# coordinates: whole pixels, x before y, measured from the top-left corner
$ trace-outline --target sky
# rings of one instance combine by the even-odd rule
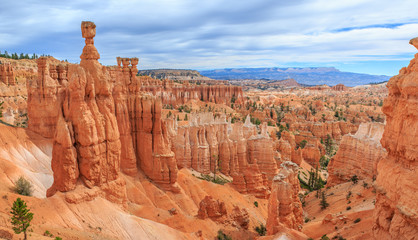
[[[95,45],[101,55],[100,62],[105,65],[116,65],[116,57],[138,57],[140,61],[138,69],[170,68],[193,69],[202,70],[224,68],[262,67],[335,67],[343,71],[383,75],[396,75],[401,67],[407,66],[416,52],[415,48],[407,43],[410,39],[418,36],[418,16],[416,8],[416,0],[395,1],[391,0],[284,0],[93,0],[58,1],[54,0],[27,0],[11,1],[1,1],[0,16],[0,51],[17,52],[43,54],[51,55],[61,60],[77,63],[84,44],[80,28],[81,21],[93,21],[96,25]]]

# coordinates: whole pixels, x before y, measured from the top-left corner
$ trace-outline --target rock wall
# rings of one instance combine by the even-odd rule
[[[274,157],[273,139],[268,136],[266,124],[262,125],[260,134],[257,133],[256,126],[251,123],[248,116],[245,124],[239,123],[231,124],[224,115],[219,118],[215,119],[212,113],[191,114],[188,125],[180,126],[173,122],[171,132],[175,133],[171,137],[173,144],[173,151],[176,156],[177,164],[179,168],[192,168],[197,171],[207,174],[215,170],[219,171],[228,176],[233,176],[233,184],[240,193],[246,193],[253,194],[258,197],[266,198],[273,178],[277,172],[277,163]]]
[[[16,84],[15,79],[15,73],[13,68],[11,64],[9,63],[7,63],[1,64],[1,61],[0,63],[0,82],[2,82],[7,85],[14,85]]]
[[[171,105],[175,107],[179,105],[184,104],[188,101],[193,100],[199,100],[207,102],[212,102],[220,104],[225,104],[229,106],[232,103],[241,104],[244,102],[242,88],[238,86],[224,85],[199,85],[183,83],[185,84],[177,84],[172,81],[164,80],[163,81],[151,79],[147,79],[146,77],[142,77],[143,91],[149,92],[156,96],[162,97],[162,103]]]
[[[416,239],[418,235],[418,209],[417,205],[418,199],[418,113],[418,54],[415,54],[415,58],[411,60],[409,66],[400,70],[399,74],[391,78],[387,85],[389,92],[389,96],[384,102],[383,111],[386,116],[387,121],[381,142],[388,153],[387,157],[380,160],[377,167],[378,176],[375,185],[377,192],[374,216],[375,222],[373,228],[374,237],[377,239]],[[417,37],[409,42],[418,49],[418,38]]]
[[[294,131],[295,130],[310,132],[312,133],[312,135],[318,138],[326,139],[328,134],[334,139],[338,141],[341,140],[342,136],[350,133],[354,134],[358,129],[358,125],[348,122],[341,121],[335,122],[328,122],[323,123],[319,122],[304,122],[300,123],[292,121],[290,130]]]
[[[361,123],[359,129],[355,135],[348,134],[343,136],[338,151],[334,157],[332,158],[328,168],[329,176],[327,182],[327,186],[332,186],[349,181],[352,176],[356,174],[359,179],[371,179],[376,177],[377,173],[377,165],[378,161],[386,156],[386,150],[381,146],[380,142],[384,128],[384,124],[375,122],[368,123]]]
[[[299,168],[297,164],[290,162],[283,162],[280,171],[273,179],[272,191],[269,199],[268,208],[268,216],[266,226],[268,235],[273,235],[280,231],[283,228],[291,228],[300,231],[302,227],[303,221],[302,215],[303,213],[302,205],[298,196],[300,189],[299,181],[297,176]]]

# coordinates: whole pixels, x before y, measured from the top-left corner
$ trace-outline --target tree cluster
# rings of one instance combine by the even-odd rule
[[[16,53],[12,53],[11,55],[6,51],[3,53],[2,54],[0,50],[0,57],[13,59],[17,60],[22,59],[36,59],[40,57],[38,55],[34,53],[33,55],[29,56],[29,54],[19,53],[21,54]],[[46,55],[41,55],[44,56]]]

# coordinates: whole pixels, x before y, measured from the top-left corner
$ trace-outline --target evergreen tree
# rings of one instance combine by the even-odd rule
[[[326,200],[325,192],[322,192],[321,201],[320,200],[321,209],[326,209],[329,205],[329,204]]]
[[[33,218],[33,213],[30,213],[30,209],[27,209],[27,206],[25,202],[19,198],[17,198],[15,202],[13,204],[12,211],[10,212],[12,215],[11,222],[14,227],[13,228],[14,232],[17,234],[24,233],[24,240],[28,239],[27,238],[26,231],[27,229],[30,225],[30,223]]]
[[[3,106],[2,106],[4,102],[0,102],[0,118],[2,118]]]

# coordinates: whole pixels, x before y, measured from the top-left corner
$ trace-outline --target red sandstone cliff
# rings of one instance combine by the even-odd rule
[[[388,156],[380,160],[377,167],[378,176],[375,185],[377,193],[374,215],[375,222],[373,228],[374,237],[377,239],[416,239],[418,235],[418,209],[417,205],[418,199],[418,179],[417,175],[418,167],[418,105],[417,101],[418,95],[418,54],[415,54],[415,58],[411,60],[409,66],[401,69],[398,75],[391,78],[387,85],[389,92],[388,98],[384,101],[383,110],[387,118],[387,121],[381,142],[383,147],[387,150]],[[417,37],[409,42],[418,49],[418,44]]]
[[[334,186],[334,185],[349,181],[352,176],[356,174],[359,179],[363,179],[376,177],[377,172],[376,171],[378,161],[386,156],[386,152],[380,143],[384,128],[384,124],[373,122],[375,123],[362,123],[355,135],[348,134],[343,136],[338,151],[334,157],[332,158],[328,168],[329,176],[327,182],[327,186]]]
[[[119,178],[120,170],[130,175],[135,175],[139,168],[152,180],[164,189],[176,191],[177,168],[168,137],[167,130],[161,119],[161,100],[153,96],[140,91],[141,84],[136,76],[136,69],[137,59],[122,59],[123,67],[117,67],[107,68],[100,65],[97,60],[99,56],[94,46],[95,25],[90,22],[82,22],[82,29],[83,35],[86,39],[86,45],[81,56],[80,65],[69,65],[62,68],[64,74],[51,74],[51,68],[56,68],[44,58],[38,59],[39,79],[30,86],[32,94],[29,107],[30,116],[34,116],[29,127],[47,137],[54,136],[54,144],[52,166],[54,173],[54,183],[47,193],[49,197],[57,191],[67,192],[76,189],[79,178],[90,190],[86,193],[80,193],[67,196],[67,201],[74,202],[100,195],[112,201],[122,203],[126,202],[126,194],[123,180]],[[36,112],[38,107],[45,107],[47,111],[43,111],[38,116]]]
[[[173,122],[171,132],[175,133],[172,137],[173,147],[176,157],[178,168],[192,168],[197,171],[205,173],[213,172],[215,168],[220,170],[223,174],[228,175],[233,177],[233,185],[242,193],[254,194],[255,196],[264,198],[268,196],[268,189],[270,186],[273,178],[277,172],[277,163],[274,157],[273,139],[268,136],[265,124],[261,126],[261,134],[256,134],[256,126],[250,123],[249,117],[245,124],[239,123],[232,124],[226,121],[225,115],[215,119],[212,113],[201,113],[196,115],[192,114],[188,125],[178,127]]]
[[[16,84],[15,79],[15,73],[13,68],[11,64],[9,63],[3,63],[5,64],[0,64],[0,82],[2,82],[7,85],[14,85]]]
[[[168,104],[173,106],[177,106],[185,103],[191,100],[199,100],[207,102],[212,102],[220,104],[225,104],[229,106],[232,103],[241,104],[244,102],[242,88],[238,86],[224,85],[198,85],[185,83],[181,84],[174,83],[173,81],[165,80],[162,81],[153,79],[149,77],[140,77],[142,85],[142,90],[151,93],[155,96],[161,97],[163,104]]]

